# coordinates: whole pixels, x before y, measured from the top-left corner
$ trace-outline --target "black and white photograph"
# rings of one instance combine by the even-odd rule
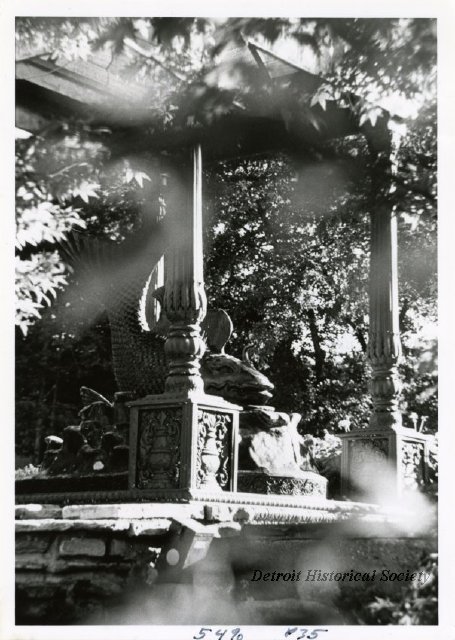
[[[187,638],[191,640],[334,640],[338,638],[442,638],[439,602],[438,452],[451,425],[446,411],[439,444],[438,397],[438,128],[438,18],[393,12],[315,13],[305,17],[305,4],[277,7],[236,16],[228,5],[178,13],[143,3],[137,16],[111,15],[55,4],[41,4],[33,11],[14,14],[14,150],[15,187],[10,204],[15,207],[15,360],[8,374],[14,392],[12,420],[3,426],[11,433],[14,516],[14,573],[8,609],[13,627],[4,640],[59,637],[104,638]],[[10,205],[2,212],[12,224]]]

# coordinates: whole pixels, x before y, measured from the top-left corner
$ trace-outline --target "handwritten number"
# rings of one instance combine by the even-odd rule
[[[319,633],[328,631],[328,629],[314,629],[307,635],[306,635],[309,630],[305,628],[300,628],[301,635],[300,635],[294,640],[315,640],[318,636]],[[204,640],[207,633],[212,632],[212,628],[202,627],[197,635],[193,636],[193,640]],[[231,631],[231,640],[243,640],[243,635],[240,628],[236,628]],[[285,638],[289,637],[297,631],[298,627],[289,627],[285,633]],[[222,640],[228,630],[218,629],[215,633],[219,640]]]
[[[307,636],[307,640],[313,640],[318,637],[318,633],[322,632],[326,632],[329,630],[327,629],[315,629]]]
[[[211,632],[213,630],[210,628],[203,628],[205,627],[201,628],[198,635],[193,636],[193,639],[196,640],[202,640],[204,639],[207,632]]]

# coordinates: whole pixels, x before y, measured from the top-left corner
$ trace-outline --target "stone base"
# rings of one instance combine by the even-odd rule
[[[413,429],[400,426],[380,429],[366,428],[339,435],[343,441],[341,468],[341,487],[342,495],[375,502],[383,502],[390,497],[416,491],[422,488],[428,480],[428,469],[429,447],[435,436],[420,433]]]
[[[207,621],[224,625],[255,624],[285,625],[368,624],[371,620],[362,618],[361,605],[373,602],[378,597],[402,599],[412,585],[409,581],[380,581],[382,571],[411,573],[429,569],[422,567],[422,554],[436,551],[437,541],[433,529],[410,531],[408,519],[398,522],[371,506],[313,498],[238,494],[238,505],[168,504],[126,504],[70,505],[63,508],[37,503],[16,507],[16,624],[50,625],[105,624],[109,625],[142,624],[187,624],[203,626]],[[326,580],[318,577],[319,572],[376,573],[375,579]],[[435,576],[429,573],[425,588],[435,595]],[[436,620],[427,620],[421,624],[435,624]],[[274,579],[274,572],[280,572],[281,578]]]
[[[325,498],[327,493],[327,479],[317,473],[309,471],[303,472],[301,477],[268,475],[264,473],[252,471],[239,471],[238,476],[237,485],[239,491],[262,494],[288,495],[295,496],[316,496]]]
[[[74,494],[63,499],[61,495],[57,504],[57,494],[30,497],[28,504],[23,498],[17,507],[18,517],[29,520],[36,516],[68,519],[82,522],[95,519],[119,519],[126,522],[130,522],[138,518],[160,518],[208,520],[232,520],[254,524],[285,524],[289,522],[307,524],[339,522],[365,517],[369,527],[373,520],[383,522],[387,514],[376,506],[363,503],[341,502],[314,496],[304,496],[270,495],[246,493],[232,493],[208,494],[180,501],[154,501],[151,492],[126,492],[118,497],[118,501],[114,503],[115,495],[106,496],[106,503],[95,502],[93,494],[90,501],[81,501],[82,496]],[[40,507],[38,512],[35,507],[38,497],[44,507]],[[56,509],[61,514],[56,516]]]
[[[147,396],[129,404],[131,411],[129,479],[129,489],[151,491],[157,499],[168,500],[190,497],[200,491],[212,493],[236,490],[238,447],[238,415],[241,407],[227,402],[219,397],[196,392],[182,394],[167,393]]]
[[[29,478],[23,478],[15,481],[16,496],[26,495],[54,493],[68,493],[92,491],[92,492],[126,490],[128,489],[128,471],[123,472],[107,474],[100,473],[96,475],[73,475],[69,474],[52,476],[33,476]]]

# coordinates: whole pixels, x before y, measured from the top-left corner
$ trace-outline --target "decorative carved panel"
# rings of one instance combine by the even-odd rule
[[[232,424],[232,415],[204,409],[198,409],[197,463],[197,474],[196,487],[215,490],[229,489],[230,475]]]
[[[403,441],[402,446],[402,466],[401,470],[403,485],[404,490],[416,490],[424,484],[424,447],[423,443],[419,442]]]
[[[349,474],[352,481],[356,484],[366,487],[370,482],[374,482],[374,475],[378,470],[379,466],[387,462],[389,451],[389,443],[387,438],[373,438],[369,439],[354,439],[349,441]]]
[[[238,477],[238,490],[243,492],[265,494],[301,496],[317,496],[326,497],[326,493],[327,483],[326,479],[313,473],[311,478],[297,478],[277,476],[269,476],[263,473],[240,473]]]
[[[175,489],[179,487],[180,458],[180,442],[182,418],[182,408],[173,408],[147,409],[139,411],[138,438],[137,465],[137,487],[151,489]]]

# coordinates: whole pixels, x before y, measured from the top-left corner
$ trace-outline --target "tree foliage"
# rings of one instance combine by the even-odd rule
[[[86,59],[99,48],[125,58],[125,70],[153,92],[154,129],[166,130],[183,122],[197,126],[231,109],[234,103],[252,108],[264,99],[274,101],[284,114],[290,104],[312,122],[312,105],[324,111],[331,100],[350,106],[362,126],[375,128],[384,108],[392,113],[391,127],[402,136],[393,174],[382,178],[393,186],[390,199],[399,217],[400,319],[405,360],[401,366],[405,415],[432,431],[436,428],[436,361],[434,328],[436,317],[436,54],[434,21],[425,19],[278,19],[126,18],[80,19],[20,18],[17,22],[18,52],[48,55],[53,60]],[[245,345],[253,344],[256,363],[276,384],[275,404],[282,409],[302,412],[304,431],[336,430],[363,425],[369,416],[368,373],[365,357],[368,328],[367,286],[369,251],[368,215],[375,203],[371,193],[372,167],[364,137],[358,136],[308,150],[299,160],[280,155],[221,163],[206,171],[206,278],[210,305],[226,308],[233,317],[235,332],[229,349],[238,356]],[[144,154],[118,158],[112,151],[109,129],[95,129],[90,123],[64,120],[17,145],[17,323],[26,339],[18,335],[18,421],[24,452],[35,447],[25,436],[34,425],[42,435],[58,422],[55,416],[59,402],[75,412],[78,384],[90,384],[108,396],[114,389],[108,354],[109,331],[103,316],[74,328],[62,328],[57,293],[73,276],[58,255],[58,243],[75,227],[120,242],[150,211],[150,201],[157,196],[157,174],[152,158]],[[226,68],[226,52],[251,40],[280,54],[299,50],[313,72],[322,74],[324,81],[313,96],[298,96],[291,87],[277,90],[238,58]],[[32,380],[27,362],[36,363]]]
[[[357,179],[350,179],[345,166],[341,169],[337,162],[320,162],[311,168],[294,166],[287,159],[281,158],[224,165],[213,179],[215,198],[210,204],[211,216],[206,227],[208,253],[206,273],[209,299],[232,312],[236,333],[231,347],[240,354],[242,345],[252,343],[259,358],[256,364],[270,375],[277,388],[274,400],[279,406],[301,412],[305,430],[315,432],[347,423],[354,428],[365,425],[371,409],[367,385],[369,374],[365,356],[368,333],[369,194],[372,187],[361,171],[355,172]],[[420,417],[426,416],[427,427],[436,428],[435,311],[435,242],[434,211],[427,215],[419,210],[419,224],[412,231],[407,223],[400,224],[400,290],[402,335],[405,358],[403,365],[403,409]],[[418,258],[419,276],[413,256]]]

